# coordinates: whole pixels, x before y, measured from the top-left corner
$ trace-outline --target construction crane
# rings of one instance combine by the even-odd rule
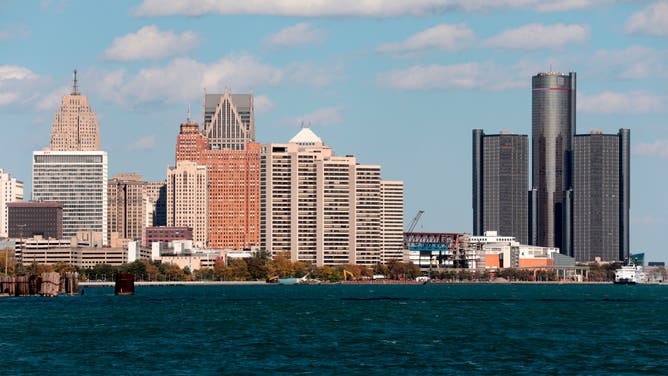
[[[424,213],[424,211],[420,209],[412,221],[407,232],[410,233],[412,233],[417,225],[419,221]]]

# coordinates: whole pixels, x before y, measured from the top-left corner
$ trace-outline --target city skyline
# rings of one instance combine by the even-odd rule
[[[470,129],[481,128],[492,134],[508,128],[519,134],[531,133],[531,76],[541,71],[578,71],[578,134],[599,129],[608,134],[625,127],[632,130],[631,252],[645,252],[648,259],[666,260],[668,252],[660,246],[660,231],[668,222],[668,203],[662,192],[666,182],[665,159],[668,154],[666,80],[668,76],[665,21],[668,16],[667,2],[624,3],[590,2],[582,9],[567,9],[569,2],[528,2],[476,9],[456,1],[434,1],[372,9],[346,3],[333,12],[328,6],[315,6],[308,14],[290,6],[291,2],[278,1],[276,7],[175,7],[176,2],[131,2],[118,5],[56,2],[38,4],[3,3],[1,7],[0,48],[6,51],[0,64],[0,120],[9,143],[0,152],[0,167],[26,184],[26,197],[30,197],[30,163],[32,151],[48,146],[50,128],[62,96],[71,92],[71,69],[78,67],[80,89],[99,118],[101,149],[109,152],[109,176],[134,171],[149,180],[163,180],[166,166],[173,164],[174,138],[190,104],[193,120],[201,124],[204,90],[208,93],[234,92],[255,94],[255,132],[258,143],[286,143],[302,123],[310,124],[340,155],[353,154],[363,163],[381,161],[385,179],[405,181],[405,223],[419,210],[426,210],[420,228],[431,231],[471,232],[470,184],[456,184],[455,176],[470,182]],[[84,28],[94,28],[96,33],[80,33]],[[106,18],[92,17],[104,11]],[[535,38],[521,38],[528,33]]]

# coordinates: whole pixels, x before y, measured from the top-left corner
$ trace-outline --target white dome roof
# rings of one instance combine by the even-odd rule
[[[310,128],[305,128],[300,129],[300,132],[295,135],[289,142],[294,143],[301,145],[307,146],[314,145],[322,145],[323,143],[322,139],[315,134]]]

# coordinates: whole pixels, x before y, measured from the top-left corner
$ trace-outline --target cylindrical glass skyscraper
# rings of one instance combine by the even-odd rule
[[[535,239],[530,239],[534,245],[550,247],[559,247],[562,253],[570,253],[569,249],[563,249],[562,244],[563,231],[570,227],[570,218],[565,218],[563,213],[570,213],[570,210],[564,210],[564,193],[572,187],[572,146],[576,125],[576,74],[572,72],[567,74],[548,72],[538,74],[532,77],[532,184],[536,194],[534,211],[538,217],[531,220],[536,224]]]

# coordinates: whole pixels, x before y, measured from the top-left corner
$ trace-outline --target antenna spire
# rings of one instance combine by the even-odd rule
[[[190,123],[191,122],[190,111],[190,104],[188,104],[187,119],[187,123]]]
[[[73,72],[73,86],[71,95],[77,95],[81,94],[79,92],[77,76],[77,69],[75,68]]]

